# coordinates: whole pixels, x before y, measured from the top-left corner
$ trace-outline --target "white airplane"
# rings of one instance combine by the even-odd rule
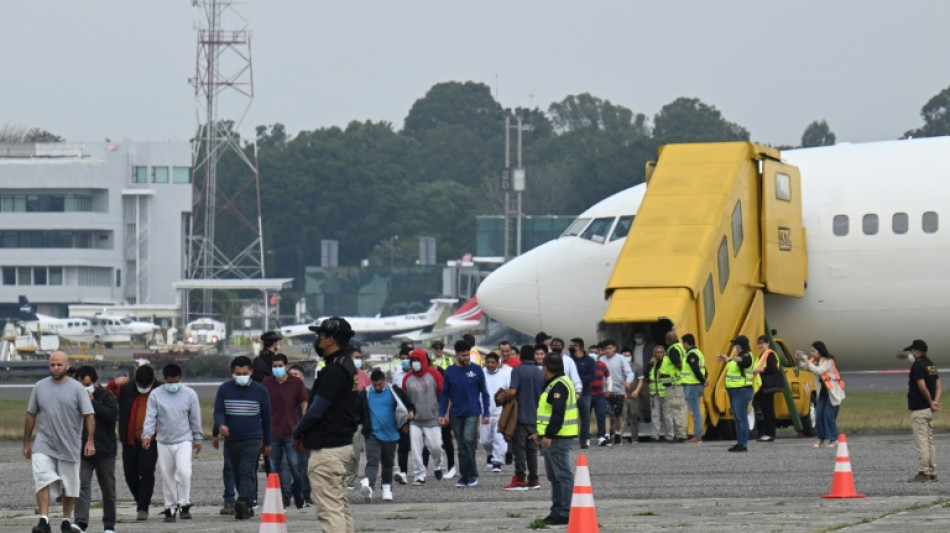
[[[379,316],[373,317],[341,317],[348,321],[356,334],[355,339],[364,342],[370,342],[390,339],[397,335],[414,331],[425,331],[432,328],[450,310],[456,299],[432,299],[430,308],[424,313],[409,314],[384,317]],[[330,316],[324,316],[311,323],[285,326],[278,328],[284,338],[294,337],[312,336],[313,332],[308,329],[312,325],[318,325]]]
[[[36,313],[26,296],[19,295],[19,322],[28,330],[35,333],[38,329],[42,334],[54,334],[67,341],[82,343],[101,343],[107,345],[114,343],[126,343],[131,342],[132,337],[151,334],[160,327],[149,322],[135,321],[125,316],[103,313],[98,313],[92,318],[58,318]]]
[[[482,328],[482,319],[483,313],[478,303],[477,298],[473,296],[441,324],[437,323],[428,331],[421,329],[394,336],[398,339],[409,341],[424,341],[444,338],[452,335]]]
[[[781,156],[801,170],[803,218],[807,241],[808,284],[803,298],[766,294],[765,317],[792,349],[806,349],[814,340],[823,340],[845,370],[883,369],[905,364],[893,357],[914,338],[923,338],[937,355],[950,350],[950,232],[950,224],[940,228],[940,217],[950,214],[950,137],[853,144],[785,151]],[[565,338],[580,337],[591,342],[598,338],[597,326],[606,312],[605,288],[647,187],[641,184],[617,193],[583,212],[560,238],[541,245],[500,267],[479,286],[477,296],[484,313],[505,324],[530,335],[543,330]]]

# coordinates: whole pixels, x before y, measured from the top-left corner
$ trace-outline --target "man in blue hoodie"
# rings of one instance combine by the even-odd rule
[[[450,422],[459,446],[460,480],[456,483],[457,487],[475,486],[478,482],[475,452],[479,433],[478,426],[480,416],[482,424],[490,424],[490,401],[482,368],[470,362],[471,345],[461,340],[455,343],[456,363],[445,371],[443,389],[440,396],[439,415],[439,422],[442,426]],[[451,411],[447,413],[449,404],[451,400]]]
[[[258,490],[257,481],[257,458],[261,452],[266,456],[271,453],[271,439],[272,421],[269,397],[265,388],[258,383],[252,380],[252,360],[246,356],[240,356],[233,359],[230,365],[233,379],[222,383],[216,394],[214,410],[214,421],[219,430],[219,434],[225,438],[225,451],[228,455],[234,470],[236,487],[239,495],[234,507],[235,518],[239,520],[250,518],[254,515],[253,507],[257,499]]]

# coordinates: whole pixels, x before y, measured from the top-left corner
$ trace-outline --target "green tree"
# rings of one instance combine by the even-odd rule
[[[642,114],[634,114],[631,110],[621,106],[612,104],[609,100],[597,98],[588,93],[577,95],[572,95],[559,102],[553,103],[548,107],[552,122],[556,130],[561,133],[589,131],[604,131],[613,142],[623,142],[651,135],[646,126],[646,116]]]
[[[482,140],[487,140],[503,132],[500,120],[502,113],[501,105],[493,98],[489,87],[483,83],[467,82],[446,82],[437,84],[428,91],[425,96],[414,103],[405,120],[403,133],[418,139],[425,133],[443,125],[456,125],[467,129]]]
[[[16,126],[5,124],[0,129],[0,143],[42,143],[65,142],[65,139],[46,130],[38,127],[33,127],[28,129],[21,126]]]
[[[930,99],[922,108],[921,114],[924,120],[924,125],[919,128],[905,132],[904,138],[941,136],[946,135],[950,135],[950,87],[944,89]]]
[[[836,136],[830,128],[826,121],[824,119],[814,121],[806,127],[802,137],[802,147],[809,148],[809,147],[830,146],[834,145],[836,140]]]
[[[698,142],[746,141],[750,139],[749,132],[743,127],[724,119],[720,111],[713,106],[706,104],[695,98],[680,97],[663,107],[654,117],[653,137],[660,144],[673,143]]]

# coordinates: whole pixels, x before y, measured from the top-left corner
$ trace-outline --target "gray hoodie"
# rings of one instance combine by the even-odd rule
[[[143,439],[150,438],[157,433],[155,440],[162,444],[173,444],[203,440],[200,407],[198,397],[194,390],[189,387],[182,385],[179,391],[173,393],[166,390],[167,383],[151,392],[148,399],[145,419],[142,434]]]

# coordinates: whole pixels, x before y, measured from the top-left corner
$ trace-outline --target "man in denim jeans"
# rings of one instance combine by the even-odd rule
[[[301,509],[304,505],[303,494],[299,489],[292,494],[292,482],[295,487],[301,487],[302,482],[300,478],[299,455],[293,448],[291,434],[301,415],[307,408],[308,392],[302,380],[288,374],[288,366],[286,354],[278,353],[273,356],[272,367],[272,375],[265,378],[262,383],[270,398],[272,430],[271,452],[269,458],[272,471],[279,473],[280,477],[284,508],[289,507],[291,494],[296,508]]]
[[[470,355],[471,345],[461,340],[455,343],[456,364],[448,368],[445,373],[439,408],[439,423],[443,426],[450,423],[457,440],[460,472],[460,480],[456,483],[456,487],[471,487],[477,485],[478,479],[475,451],[479,433],[479,416],[481,424],[490,424],[490,401],[482,368],[475,364],[471,364]],[[447,411],[451,400],[451,412]]]
[[[544,520],[546,525],[567,525],[569,520],[574,478],[570,463],[570,452],[572,440],[578,436],[578,428],[579,416],[576,395],[572,381],[565,376],[562,358],[556,354],[549,354],[544,358],[542,370],[546,383],[538,403],[536,433],[535,438],[540,440],[547,476],[552,488],[552,502],[550,513]]]
[[[689,443],[701,443],[703,424],[702,412],[700,407],[704,388],[708,385],[707,374],[705,367],[705,357],[697,347],[694,335],[688,333],[683,336],[682,341],[686,354],[686,360],[681,373],[681,384],[688,409],[693,422],[691,437],[684,442]]]

